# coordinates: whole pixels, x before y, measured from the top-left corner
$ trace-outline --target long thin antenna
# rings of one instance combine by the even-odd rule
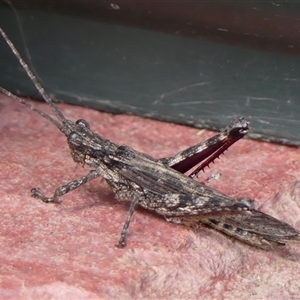
[[[54,124],[60,129],[63,127],[60,123],[49,115],[45,113],[39,109],[23,99],[17,96],[0,86],[0,91],[9,97],[10,97],[18,101],[39,114]]]
[[[27,63],[34,74],[38,81],[38,82],[42,83],[43,82],[42,80],[36,71],[32,62],[32,59],[29,51],[28,48],[23,29],[21,25],[21,23],[19,15],[17,11],[11,2],[12,1],[7,0],[3,0],[10,8],[14,14],[17,22],[18,27],[24,46],[25,54],[27,59]]]
[[[47,94],[45,90],[38,81],[36,77],[30,69],[27,64],[22,58],[20,54],[17,50],[12,42],[8,37],[1,27],[0,28],[0,32],[3,37],[8,45],[11,49],[14,54],[17,58],[19,62],[22,66],[40,94],[41,94],[44,99],[49,105],[56,116],[60,121],[64,123],[68,121],[66,119],[56,106],[53,102],[52,100]],[[6,94],[8,95],[5,91],[7,90],[3,89],[2,91]]]

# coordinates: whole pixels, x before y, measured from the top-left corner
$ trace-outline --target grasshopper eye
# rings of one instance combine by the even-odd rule
[[[87,121],[83,119],[80,119],[76,121],[76,124],[82,127],[86,127],[86,128],[90,129],[90,125]]]

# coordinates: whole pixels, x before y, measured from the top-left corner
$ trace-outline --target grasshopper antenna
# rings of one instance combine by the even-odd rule
[[[11,2],[12,1],[7,0],[3,0],[3,2],[7,4],[10,8],[14,14],[17,22],[18,27],[24,46],[25,53],[27,58],[27,63],[32,71],[35,75],[39,82],[43,82],[39,75],[37,73],[32,62],[32,59],[29,51],[28,48],[23,29],[21,25],[21,23],[18,12],[17,11]]]
[[[30,69],[27,64],[23,59],[18,51],[12,42],[0,26],[0,32],[6,42],[24,69],[36,88],[46,102],[51,108],[57,118],[64,124],[68,122],[67,120],[59,110],[52,100],[50,96],[48,96],[45,90],[38,81],[36,77]],[[35,111],[51,122],[55,124],[63,133],[63,125],[62,125],[50,116],[28,103],[24,100],[16,96],[0,86],[0,91],[10,97],[17,100],[31,109]]]
[[[54,124],[61,130],[62,126],[61,125],[58,121],[54,119],[49,115],[45,113],[39,109],[23,99],[17,96],[0,86],[0,91],[9,97],[14,99],[25,105],[32,110],[36,112]],[[0,29],[1,31],[1,27]]]

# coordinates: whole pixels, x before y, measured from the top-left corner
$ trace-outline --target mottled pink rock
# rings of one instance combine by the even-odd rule
[[[105,181],[97,179],[64,196],[60,205],[46,204],[30,197],[30,188],[39,187],[50,196],[57,187],[88,173],[88,168],[77,167],[70,156],[65,137],[55,126],[14,100],[1,95],[0,102],[1,183],[0,196],[1,217],[0,222],[1,243],[0,250],[0,299],[196,299],[296,299],[300,294],[300,244],[290,243],[280,250],[268,252],[245,245],[203,226],[196,232],[186,227],[169,223],[160,217],[141,209],[136,212],[130,230],[127,247],[123,250],[115,247],[128,211],[128,203],[117,201]],[[247,196],[256,199],[262,210],[300,229],[300,153],[298,149],[247,140],[242,140],[236,144],[200,177],[200,182],[216,171],[222,174],[220,180],[210,180],[209,185],[233,197]],[[214,133],[176,125],[129,116],[116,116],[78,107],[59,105],[66,117],[74,120],[83,118],[89,121],[93,130],[104,137],[121,144],[125,144],[158,158],[171,155],[213,135]],[[33,103],[40,109],[50,111],[45,103]]]

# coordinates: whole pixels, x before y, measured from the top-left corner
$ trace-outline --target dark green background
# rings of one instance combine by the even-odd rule
[[[298,38],[290,39],[285,46],[280,40],[276,49],[276,38],[272,43],[275,49],[264,49],[263,45],[264,37],[254,43],[253,47],[248,47],[246,34],[239,35],[244,38],[237,43],[226,42],[226,29],[219,27],[214,29],[222,38],[203,36],[182,35],[172,29],[160,31],[150,25],[138,28],[135,24],[126,24],[105,18],[87,17],[86,11],[83,17],[78,7],[78,14],[62,12],[45,5],[45,9],[36,9],[29,6],[17,8],[21,26],[31,58],[31,64],[39,75],[48,92],[63,101],[116,113],[125,112],[200,127],[218,129],[223,127],[239,116],[243,116],[251,122],[251,137],[299,146],[300,142],[299,128],[300,122],[300,104],[299,97],[300,61],[298,55]],[[4,41],[0,38],[0,85],[19,94],[38,97],[37,93]],[[6,4],[0,3],[0,25],[14,42],[24,58],[25,50],[14,14]],[[287,7],[280,2],[282,9],[287,16],[300,7],[297,3]],[[119,12],[108,3],[98,9],[102,12],[106,9],[110,14]],[[262,4],[267,9],[271,2],[265,2]],[[123,4],[119,1],[120,12]],[[257,47],[261,41],[263,47]],[[50,5],[52,1],[44,2]]]

